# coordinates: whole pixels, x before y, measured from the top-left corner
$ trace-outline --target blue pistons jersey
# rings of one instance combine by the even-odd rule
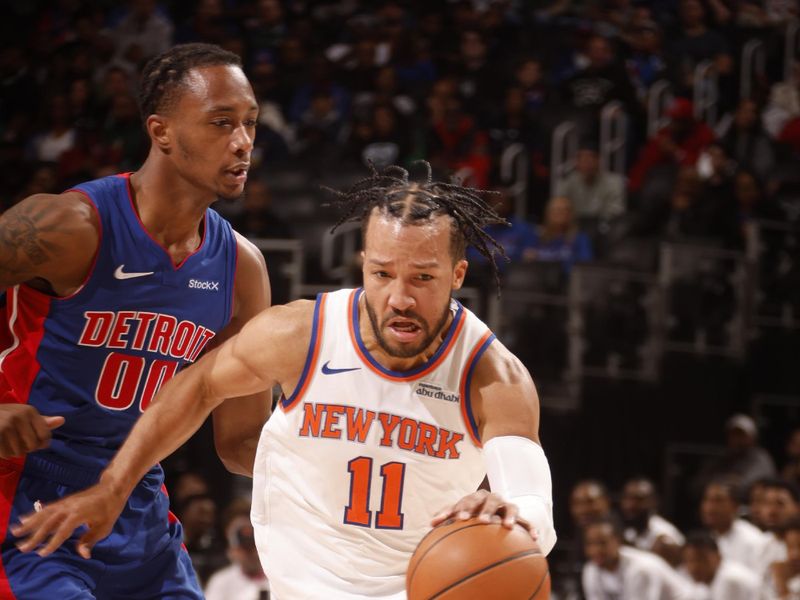
[[[66,422],[54,431],[50,448],[30,455],[97,470],[104,467],[124,441],[140,414],[145,410],[161,386],[181,368],[195,361],[231,317],[237,253],[236,241],[230,225],[211,209],[206,210],[200,247],[176,266],[165,249],[147,233],[134,206],[128,175],[116,175],[78,185],[73,189],[85,195],[95,207],[100,220],[100,241],[95,261],[82,287],[69,297],[56,298],[22,284],[6,290],[3,324],[0,329],[0,401],[26,403],[36,408],[43,415],[62,415]]]

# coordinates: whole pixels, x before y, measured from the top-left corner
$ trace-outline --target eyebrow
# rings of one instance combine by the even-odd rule
[[[237,111],[234,107],[226,105],[216,105],[218,106],[213,106],[207,110],[208,113],[221,112],[228,113],[232,113]],[[256,111],[259,109],[258,105],[254,104],[247,110],[250,111]]]
[[[439,266],[439,262],[435,260],[430,261],[422,261],[410,263],[414,268],[421,269],[428,269],[435,268]],[[374,258],[370,258],[367,262],[380,266],[387,266],[393,263],[395,261],[387,260],[382,260]]]

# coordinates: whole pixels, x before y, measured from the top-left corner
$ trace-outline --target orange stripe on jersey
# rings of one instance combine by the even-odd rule
[[[324,327],[324,310],[327,298],[327,294],[322,293],[318,296],[312,328],[311,338],[309,344],[309,350],[305,364],[299,380],[295,389],[291,396],[287,399],[282,398],[279,404],[284,411],[287,412],[297,405],[307,389],[315,373],[319,354]]]
[[[487,331],[474,346],[466,363],[462,374],[460,386],[461,407],[461,411],[465,426],[474,444],[479,447],[482,447],[476,422],[472,413],[470,391],[470,387],[474,370],[477,364],[484,352],[495,338],[494,334],[490,331]]]
[[[382,366],[372,357],[366,349],[360,334],[358,327],[359,310],[358,303],[364,291],[356,288],[351,294],[348,303],[348,327],[353,347],[363,363],[374,373],[383,378],[398,382],[413,381],[425,376],[434,370],[445,360],[457,341],[466,321],[466,313],[460,304],[443,343],[429,361],[407,372],[393,371]]]

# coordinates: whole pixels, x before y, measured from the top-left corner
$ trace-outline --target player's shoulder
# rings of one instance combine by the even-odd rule
[[[60,194],[48,194],[44,193],[34,194],[23,199],[4,213],[5,221],[16,220],[24,223],[41,225],[46,223],[46,229],[51,229],[55,231],[63,231],[78,232],[82,229],[87,228],[98,229],[98,217],[94,206],[86,196],[76,191],[68,191]]]
[[[300,299],[281,305],[274,305],[261,312],[256,318],[258,326],[268,328],[270,339],[291,340],[299,336],[306,334],[310,335],[313,325],[313,318],[315,302],[311,300]]]
[[[481,386],[494,383],[513,384],[527,383],[531,381],[531,375],[520,359],[498,340],[494,339],[481,356],[475,367],[474,380]]]
[[[237,247],[239,265],[252,268],[261,268],[266,269],[266,262],[262,252],[248,238],[232,229]]]

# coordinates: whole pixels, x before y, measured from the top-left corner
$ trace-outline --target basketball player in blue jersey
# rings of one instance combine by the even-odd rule
[[[14,530],[23,551],[49,556],[77,531],[81,556],[94,557],[146,467],[175,450],[226,397],[256,393],[278,381],[285,395],[261,434],[254,472],[252,518],[259,552],[274,596],[280,600],[315,598],[399,600],[405,598],[405,571],[413,550],[430,527],[449,518],[496,520],[508,527],[524,522],[545,554],[555,545],[550,468],[539,442],[539,400],[529,373],[476,316],[451,297],[466,276],[465,246],[470,241],[492,261],[497,247],[482,227],[501,221],[475,190],[437,182],[411,183],[405,170],[394,166],[359,183],[341,197],[346,219],[361,219],[364,239],[363,288],[320,294],[315,301],[299,301],[265,310],[242,328],[241,332],[168,382],[94,487],[23,516]],[[492,491],[476,491],[487,474]]]
[[[258,104],[237,56],[212,45],[192,44],[175,47],[147,64],[141,76],[140,105],[151,144],[149,157],[137,172],[87,182],[59,195],[38,194],[25,199],[0,217],[0,284],[6,291],[0,344],[0,597],[38,600],[108,598],[202,598],[202,593],[183,544],[181,526],[169,512],[161,467],[147,464],[104,540],[95,547],[91,561],[80,559],[73,544],[65,545],[47,559],[20,552],[10,526],[24,514],[95,483],[164,382],[207,350],[237,333],[246,321],[269,306],[270,293],[263,256],[208,207],[219,198],[234,199],[243,194],[252,149]],[[214,412],[215,443],[229,470],[251,474],[260,429],[269,415],[269,395],[262,392],[233,400]]]

